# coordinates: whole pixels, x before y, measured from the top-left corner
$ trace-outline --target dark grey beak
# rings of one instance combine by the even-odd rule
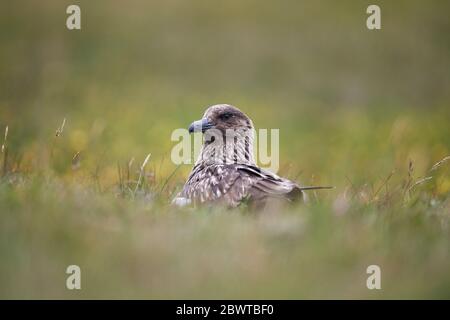
[[[204,119],[198,120],[193,122],[189,127],[189,133],[197,132],[201,132],[200,131],[203,133],[207,130],[213,127],[213,126],[205,117]]]

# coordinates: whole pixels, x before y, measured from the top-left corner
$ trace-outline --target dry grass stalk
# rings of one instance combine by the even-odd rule
[[[117,162],[117,166],[119,182],[120,193],[123,194],[124,192],[124,188],[123,175],[121,166],[119,161]]]
[[[1,150],[3,155],[3,161],[2,172],[2,176],[6,175],[7,167],[8,150],[7,145],[7,141],[9,128],[7,125],[5,129],[4,140]]]
[[[76,170],[80,167],[81,163],[81,158],[80,153],[81,155],[81,151],[79,151],[73,156],[71,164],[72,166],[72,170]]]
[[[394,169],[387,177],[383,182],[373,194],[372,199],[372,201],[375,201],[377,198],[377,196],[381,190],[385,187],[387,188],[389,182],[392,177],[395,173]]]
[[[404,185],[403,190],[403,196],[405,199],[407,195],[413,182],[413,176],[414,168],[413,161],[411,160],[409,160],[408,169],[408,175],[407,180]]]
[[[431,170],[429,171],[433,171],[437,169],[445,163],[450,160],[450,156],[448,156],[444,158],[432,166]]]
[[[160,194],[161,194],[166,186],[170,180],[175,174],[180,167],[182,165],[178,165],[172,172],[165,180],[160,190]]]
[[[64,118],[62,123],[60,127],[56,130],[55,136],[58,137],[62,135],[66,121],[66,118]]]
[[[50,148],[50,160],[54,159],[53,158],[54,151],[56,140],[56,139],[62,135],[65,126],[66,120],[66,118],[64,118],[61,125],[57,129],[54,137],[53,138]]]
[[[140,170],[142,171],[144,170],[147,163],[151,155],[150,152],[146,157],[144,161],[141,166]]]
[[[126,179],[128,185],[130,181],[130,179],[132,166],[133,164],[135,159],[134,158],[134,157],[130,159],[127,166],[127,177]]]
[[[146,166],[148,161],[149,161],[151,154],[152,153],[149,153],[144,160],[141,166],[140,167],[140,171],[138,180],[134,190],[133,195],[135,195],[137,191],[140,184],[141,184],[142,178],[144,174],[145,170],[145,166]]]
[[[5,131],[4,137],[4,141],[2,145],[2,153],[4,153],[6,149],[7,145],[7,140],[9,128],[10,127],[6,126]]]
[[[421,179],[417,181],[412,185],[410,187],[408,190],[408,192],[412,190],[415,187],[428,181],[432,179],[434,177],[428,176],[430,177],[426,177]]]

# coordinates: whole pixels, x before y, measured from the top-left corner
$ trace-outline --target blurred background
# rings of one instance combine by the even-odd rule
[[[3,1],[0,5],[0,132],[8,125],[9,171],[22,173],[49,172],[63,185],[96,186],[96,191],[113,194],[119,180],[118,168],[134,159],[136,168],[151,153],[147,178],[164,185],[166,201],[179,189],[191,168],[188,164],[177,169],[170,159],[172,130],[185,127],[200,117],[208,106],[219,103],[233,104],[248,114],[258,128],[280,128],[280,174],[308,183],[334,184],[338,189],[322,196],[332,201],[349,186],[366,186],[376,190],[389,174],[394,171],[393,181],[400,183],[413,171],[416,178],[425,176],[433,164],[450,154],[450,3],[446,1],[214,1],[41,1]],[[29,279],[23,254],[29,250],[26,228],[14,229],[16,221],[3,222],[2,260],[11,262],[2,266],[4,286],[3,297],[21,297],[28,278],[36,289],[27,297],[40,297],[39,284]],[[148,235],[166,243],[176,258],[156,249],[162,262],[148,261],[142,255],[147,250],[136,241],[135,252],[122,248],[126,254],[110,252],[105,259],[127,260],[129,254],[144,260],[111,272],[110,279],[125,270],[135,270],[132,276],[116,283],[121,289],[128,280],[137,285],[148,275],[144,267],[162,272],[162,279],[170,278],[176,271],[164,271],[169,260],[194,262],[189,258],[177,256],[175,247],[186,240],[185,236],[172,233],[184,230],[181,223],[164,217],[161,237]],[[68,202],[64,212],[79,212],[83,206],[74,198],[63,196],[52,200],[43,195],[33,198],[14,191],[3,191],[3,212],[27,212],[39,207],[44,212],[57,212]],[[47,265],[54,258],[62,248],[51,248],[51,243],[68,241],[66,254],[89,247],[89,236],[70,236],[51,223],[55,217],[42,220],[55,232],[41,248],[45,254],[40,255],[42,278],[49,277]],[[257,292],[263,297],[304,297],[309,295],[290,286],[288,276],[270,291],[264,291],[265,284],[253,279],[241,297]],[[82,200],[94,212],[137,210],[134,204],[102,200]],[[373,31],[366,29],[366,8],[371,4],[380,5],[382,29]],[[75,3],[81,7],[81,30],[68,31],[66,7]],[[450,189],[450,178],[443,174],[432,180],[432,194],[445,200]],[[150,297],[180,297],[156,277],[150,285],[162,291],[151,291]],[[197,297],[219,284],[226,296],[233,296],[233,290],[226,286],[230,278],[223,278],[217,283],[208,278]],[[424,289],[421,294],[448,295],[449,280],[436,277],[437,289]],[[247,276],[260,261],[238,259],[235,266]],[[440,246],[436,266],[448,266],[448,257]],[[67,293],[53,287],[44,292],[44,297],[59,297]],[[122,295],[145,296],[147,287],[143,284],[142,291],[125,290]],[[344,297],[361,297],[356,289],[348,288]],[[250,244],[266,231],[249,232]],[[245,234],[243,229],[231,230],[224,238]],[[61,125],[66,118],[63,135],[55,138],[55,132]],[[315,247],[308,259],[323,261],[312,254],[326,249]],[[179,292],[188,296],[194,287],[192,283]],[[323,286],[314,291],[314,297],[324,297]],[[99,289],[87,297],[109,296]],[[221,223],[234,225],[216,218],[214,225],[221,231]],[[196,276],[185,270],[180,272],[191,280]],[[272,270],[284,270],[280,259]],[[128,235],[115,243],[119,246],[129,240]],[[311,288],[318,282],[308,280],[303,284]],[[254,258],[264,260],[265,248]],[[311,267],[309,280],[319,271]],[[11,277],[18,268],[22,277]],[[406,296],[415,291],[398,290]],[[43,228],[37,239],[48,233]],[[330,293],[340,297],[338,288]],[[201,239],[188,237],[195,244]],[[198,224],[182,220],[189,226]],[[74,225],[64,222],[68,230]],[[18,281],[23,287],[13,287]],[[80,253],[81,260],[89,258]]]
[[[165,3],[146,1],[77,1],[3,2],[0,21],[1,47],[1,65],[0,126],[10,126],[10,139],[25,152],[24,165],[39,146],[66,118],[68,135],[64,144],[71,154],[82,150],[84,166],[101,164],[105,171],[116,171],[116,162],[134,157],[141,160],[151,151],[153,160],[164,158],[162,171],[174,169],[169,159],[171,147],[170,134],[174,128],[184,128],[200,117],[206,107],[218,103],[228,103],[238,106],[253,118],[256,126],[262,128],[280,128],[281,162],[302,171],[308,180],[312,174],[321,175],[325,166],[333,175],[343,168],[359,177],[373,169],[375,175],[390,170],[392,165],[406,165],[405,159],[411,155],[425,168],[429,163],[419,154],[422,145],[431,145],[430,158],[443,156],[449,149],[450,52],[448,2],[396,1],[377,2],[382,8],[382,30],[370,31],[366,27],[368,1],[319,1],[263,3],[256,1],[229,1],[215,4],[205,1],[171,1]],[[65,27],[68,4],[78,4],[82,12],[82,29],[70,31]],[[369,154],[364,150],[381,143],[378,155]],[[71,167],[57,162],[55,168],[63,173]],[[389,147],[396,143],[401,146],[393,152]],[[333,184],[343,176],[332,176]]]

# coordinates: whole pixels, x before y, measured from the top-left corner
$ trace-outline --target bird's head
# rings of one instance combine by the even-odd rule
[[[225,104],[219,104],[209,107],[205,112],[202,119],[192,123],[189,128],[189,132],[202,132],[204,135],[204,142],[201,153],[196,163],[202,162],[215,163],[254,163],[253,152],[253,124],[250,118],[237,108],[231,105]]]
[[[253,129],[253,125],[251,119],[241,111],[237,108],[231,105],[225,104],[218,104],[210,107],[206,110],[201,120],[194,121],[189,128],[189,133],[196,132],[202,132],[204,133],[209,130],[214,129],[219,131],[223,134],[226,134],[227,130],[249,130]]]

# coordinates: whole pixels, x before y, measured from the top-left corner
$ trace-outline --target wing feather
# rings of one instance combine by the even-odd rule
[[[270,172],[251,165],[239,164],[231,164],[227,165],[211,165],[205,166],[201,165],[195,166],[182,191],[176,199],[190,199],[182,202],[197,203],[223,201],[228,205],[232,207],[238,206],[245,198],[251,201],[263,201],[271,197],[285,198],[291,200],[302,198],[303,192],[299,189],[298,185],[291,181],[280,177]]]

